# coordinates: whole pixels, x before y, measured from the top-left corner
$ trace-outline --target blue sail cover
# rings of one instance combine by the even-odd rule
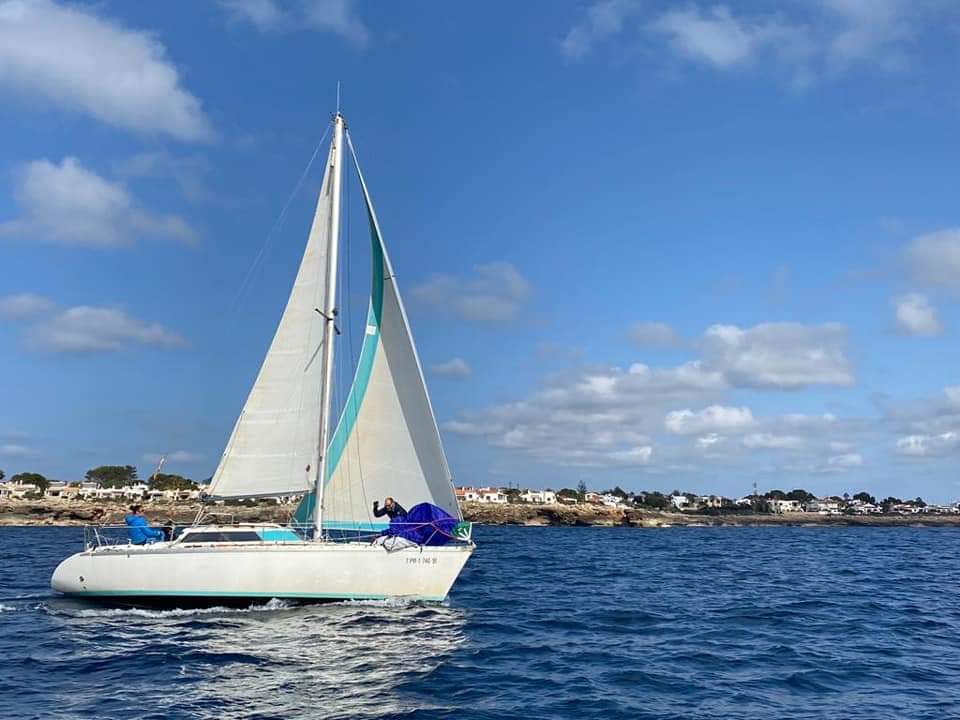
[[[398,536],[420,545],[435,546],[444,545],[455,539],[453,535],[454,528],[460,521],[438,506],[427,503],[421,503],[412,507],[405,516],[399,516],[392,519],[389,526],[382,534],[388,536]]]

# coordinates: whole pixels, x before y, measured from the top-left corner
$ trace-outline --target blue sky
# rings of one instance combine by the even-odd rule
[[[0,0],[0,408],[0,468],[74,480],[95,464],[132,463],[148,473],[159,454],[168,454],[168,469],[202,479],[211,474],[280,315],[307,232],[319,176],[311,170],[278,229],[270,231],[323,133],[341,80],[344,105],[407,303],[455,477],[459,483],[656,488],[744,494],[752,485],[954,499],[959,496],[960,384],[957,367],[960,224],[956,200],[959,7],[945,0],[788,0],[782,3],[627,0],[467,4],[252,0],[148,3]],[[362,306],[364,236],[355,226],[352,305]]]

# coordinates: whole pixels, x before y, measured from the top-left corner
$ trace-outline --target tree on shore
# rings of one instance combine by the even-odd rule
[[[803,503],[808,502],[816,498],[814,495],[804,489],[795,489],[786,494],[786,499],[793,500]]]
[[[44,476],[42,474],[30,472],[26,472],[13,475],[10,481],[15,484],[32,484],[37,486],[41,493],[45,492],[49,484],[49,480]]]
[[[102,487],[107,488],[121,487],[133,484],[137,479],[137,470],[135,466],[126,465],[124,466],[101,466],[88,470],[85,476],[86,480],[98,482]]]
[[[3,470],[1,468],[0,470],[0,481],[3,481],[4,477],[5,479],[5,474]]]
[[[195,490],[198,486],[193,480],[175,474],[157,473],[151,480],[149,484],[152,490]]]
[[[769,500],[782,500],[787,499],[787,494],[783,491],[778,489],[774,489],[767,492],[763,497]]]
[[[582,503],[585,499],[585,496],[587,491],[587,487],[585,481],[580,480],[577,487],[578,498]]]
[[[641,505],[654,509],[661,510],[668,509],[671,505],[670,499],[662,493],[657,491],[643,493]]]
[[[853,495],[853,499],[868,504],[876,504],[876,498],[865,491],[861,491]]]

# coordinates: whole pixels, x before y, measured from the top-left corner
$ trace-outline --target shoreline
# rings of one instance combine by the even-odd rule
[[[931,527],[960,527],[960,515],[822,515],[810,513],[708,515],[583,505],[552,505],[463,503],[462,509],[465,520],[484,525],[510,525],[534,527],[552,526],[571,527],[581,526],[650,528],[677,527],[805,526],[884,527],[926,526]],[[78,502],[0,501],[0,526],[72,526],[122,524],[127,505],[105,503],[99,504]],[[211,506],[205,516],[211,522],[288,522],[295,505],[253,507],[233,506]],[[171,505],[144,505],[144,514],[153,523],[162,523],[169,519],[180,525],[192,523],[201,506],[197,502]]]

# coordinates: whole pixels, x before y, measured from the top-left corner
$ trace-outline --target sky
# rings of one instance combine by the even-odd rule
[[[643,0],[388,3],[369,0],[172,0],[162,3],[0,0],[0,434],[0,469],[74,480],[98,464],[134,464],[145,476],[165,454],[165,470],[201,479],[211,476],[274,331],[303,249],[321,176],[310,161],[335,110],[337,84],[410,317],[455,480],[458,484],[653,489],[744,495],[757,487],[960,499],[960,371],[960,207],[957,202],[960,6],[951,0],[741,0],[726,2]],[[348,305],[362,324],[365,237],[352,180]],[[355,357],[354,331],[347,331],[340,358]]]

